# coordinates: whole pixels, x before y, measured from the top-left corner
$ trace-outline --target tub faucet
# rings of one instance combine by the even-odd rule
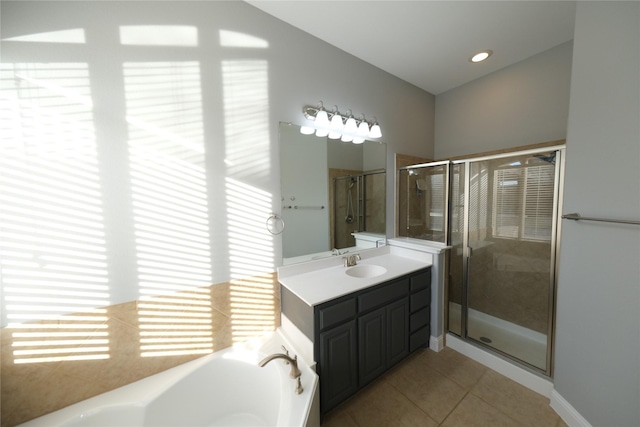
[[[292,358],[286,354],[276,353],[268,356],[261,360],[258,365],[261,367],[263,367],[270,362],[275,359],[283,359],[291,364],[291,370],[289,376],[296,380],[296,388],[295,390],[296,394],[300,394],[304,391],[301,385],[301,372],[297,365],[297,354]]]
[[[297,354],[292,358],[286,354],[276,353],[268,356],[259,362],[259,367],[264,367],[268,363],[275,359],[282,358],[292,365],[291,366],[290,377],[294,379],[300,377],[301,373],[297,365]]]

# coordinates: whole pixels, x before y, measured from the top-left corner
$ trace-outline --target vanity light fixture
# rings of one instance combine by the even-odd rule
[[[380,138],[382,135],[380,127],[377,121],[374,116],[374,121],[373,125],[372,125],[369,133],[369,137],[374,138]]]
[[[322,127],[316,129],[315,135],[319,137],[324,137],[328,136],[330,132],[328,128],[324,127]]]
[[[490,57],[493,53],[493,51],[488,49],[477,52],[469,58],[469,62],[476,63],[478,63],[484,61]]]
[[[323,128],[328,128],[330,125],[329,117],[327,112],[324,108],[321,101],[320,101],[319,106],[319,107],[316,114],[315,121],[317,126]]]
[[[333,115],[330,122],[330,128],[333,130],[339,131],[343,129],[344,125],[342,117],[338,110],[337,106],[335,106],[333,113]]]
[[[353,140],[353,136],[349,134],[346,133],[342,135],[341,140],[343,142],[352,142]]]
[[[351,112],[351,110],[348,110],[349,114],[349,116],[346,121],[344,130],[345,134],[354,134],[357,132],[358,126],[356,121]]]
[[[313,124],[301,126],[300,132],[308,135],[315,132],[316,136],[323,137],[327,136],[331,139],[339,139],[345,142],[352,142],[356,144],[364,143],[365,138],[376,139],[382,137],[381,129],[376,118],[372,124],[364,118],[363,114],[359,120],[354,118],[350,109],[346,114],[341,114],[336,105],[333,111],[327,111],[324,107],[322,102],[318,102],[320,103],[315,107],[307,105],[303,109],[304,117],[313,122]]]
[[[369,124],[364,119],[364,115],[358,127],[357,131],[357,135],[364,138],[364,137],[368,136],[369,132]]]
[[[314,134],[315,130],[313,127],[307,126],[301,126],[300,131],[300,133],[307,135],[309,135]]]

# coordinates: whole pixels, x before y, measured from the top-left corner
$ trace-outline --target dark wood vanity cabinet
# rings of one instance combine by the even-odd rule
[[[356,392],[358,388],[357,330],[355,319],[321,333],[319,337],[319,346],[315,346],[319,349],[318,365],[328,367],[321,373],[321,384],[324,383],[321,393],[321,406],[332,408]]]
[[[360,315],[358,319],[359,384],[360,388],[370,382],[393,365],[408,355],[409,351],[409,320],[408,303],[405,290],[404,297],[392,302],[382,300],[383,306],[368,313]],[[406,287],[404,282],[396,282],[386,286],[395,286],[399,289]]]
[[[320,398],[323,415],[417,349],[428,345],[430,333],[430,267],[314,307],[314,345],[315,359],[318,363],[317,369],[320,379]]]

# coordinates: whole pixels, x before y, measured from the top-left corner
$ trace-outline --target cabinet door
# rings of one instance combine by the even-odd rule
[[[387,334],[386,338],[387,348],[387,368],[402,360],[409,352],[409,307],[407,297],[386,306],[387,324]]]
[[[358,319],[359,381],[359,385],[362,386],[370,382],[386,370],[386,347],[385,343],[387,330],[386,319],[386,308],[383,307],[372,312],[362,316]]]
[[[320,353],[319,370],[321,394],[321,410],[323,414],[327,412],[357,391],[358,387],[357,378],[357,357],[356,322],[353,320],[335,328],[320,333]]]

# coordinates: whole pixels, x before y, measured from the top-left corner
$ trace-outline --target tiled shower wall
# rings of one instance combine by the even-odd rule
[[[1,332],[1,427],[10,427],[203,356],[279,327],[280,317],[279,285],[275,273],[263,276],[223,283],[193,291],[199,298],[191,300],[182,293],[113,305],[100,309],[102,323],[96,326],[88,321],[83,312],[55,319],[3,328]],[[210,338],[203,348],[185,350],[178,345],[174,355],[166,355],[142,344],[143,332],[152,329],[155,333],[154,342],[162,345],[164,330],[169,338],[193,317],[193,313],[201,313],[198,325]],[[89,360],[73,360],[83,356],[83,344],[76,346],[75,354],[65,354],[64,360],[38,361],[42,356],[55,358],[56,352],[68,349],[68,344],[55,345],[54,332],[71,326],[75,333],[84,331],[82,335],[73,339],[90,343],[91,331],[108,331],[103,359]],[[40,357],[28,359],[21,356],[21,352],[30,351]],[[33,336],[43,337],[37,344],[33,340]],[[203,301],[203,295],[210,300],[210,305]],[[155,307],[151,313],[149,307]]]

